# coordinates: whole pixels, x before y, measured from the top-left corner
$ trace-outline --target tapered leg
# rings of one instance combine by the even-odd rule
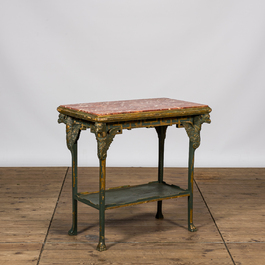
[[[99,236],[99,242],[97,248],[98,251],[102,251],[106,250],[105,239],[105,190],[106,170],[106,159],[100,159],[100,180],[99,203],[99,223],[100,227]]]
[[[167,126],[158,126],[160,127],[155,127],[158,135],[159,141],[159,150],[158,175],[158,182],[161,183],[163,182],[164,161],[164,145],[166,133]],[[155,217],[158,219],[162,219],[164,218],[162,212],[162,201],[158,201],[157,204],[157,213]]]
[[[69,231],[68,234],[71,235],[76,235],[77,233],[77,200],[75,199],[77,192],[77,143],[78,142],[74,143],[73,148],[71,154],[72,152],[72,227]]]
[[[191,141],[190,140],[189,147],[189,156],[188,175],[188,189],[190,193],[190,195],[188,198],[188,230],[192,232],[197,231],[197,228],[194,226],[193,221],[193,186],[194,168],[194,156],[195,150]]]
[[[157,218],[155,219],[163,219],[164,217],[162,213],[162,201],[157,201],[157,212],[155,217]]]

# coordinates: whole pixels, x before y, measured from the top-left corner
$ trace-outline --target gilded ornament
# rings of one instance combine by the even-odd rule
[[[114,138],[116,134],[120,133],[120,127],[114,127],[107,130],[106,124],[105,123],[101,123],[95,122],[95,126],[91,126],[91,132],[95,133],[98,145],[98,158],[101,160],[105,160],[107,155],[107,151]]]
[[[210,116],[209,114],[202,114],[204,115],[195,116],[194,119],[193,123],[190,121],[183,121],[181,122],[185,129],[192,143],[194,149],[196,149],[199,147],[200,143],[200,137],[201,125],[204,123],[211,123]]]
[[[73,147],[75,143],[78,139],[80,134],[80,132],[82,125],[76,122],[73,118],[66,115],[60,114],[59,116],[58,123],[65,123],[66,125],[66,135],[67,145],[68,149],[72,152],[73,151]]]

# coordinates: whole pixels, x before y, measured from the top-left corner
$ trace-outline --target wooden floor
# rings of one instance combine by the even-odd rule
[[[71,168],[0,168],[0,265],[14,265],[35,264],[39,265],[56,264],[175,264],[183,265],[194,264],[230,264],[247,265],[254,264],[261,265],[265,263],[265,169],[199,168],[195,169],[194,198],[194,222],[199,231],[191,233],[187,229],[187,198],[182,198],[163,201],[163,208],[164,220],[155,220],[156,206],[155,202],[110,210],[106,211],[106,243],[108,250],[104,252],[99,252],[95,250],[98,240],[98,211],[79,202],[78,227],[78,236],[68,236],[67,232],[71,226]],[[139,184],[155,180],[158,170],[154,168],[107,168],[107,188],[129,184]],[[79,191],[94,191],[98,189],[98,168],[79,168]],[[185,188],[187,183],[187,170],[180,168],[165,168],[165,181]]]

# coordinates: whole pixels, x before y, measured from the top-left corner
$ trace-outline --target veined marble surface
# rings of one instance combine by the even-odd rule
[[[168,110],[182,109],[193,108],[198,108],[209,107],[207,105],[179,100],[167,98],[152,98],[150,99],[124,100],[120,101],[109,101],[105,102],[85,103],[75,104],[61,105],[60,107],[66,108],[87,113],[101,116],[102,115],[108,115],[121,114],[143,112],[159,111]]]

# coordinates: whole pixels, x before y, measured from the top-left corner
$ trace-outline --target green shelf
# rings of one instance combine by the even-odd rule
[[[126,186],[114,188],[109,189],[105,191],[105,209],[117,208],[120,207],[127,206],[144,203],[148,202],[180,197],[185,196],[189,196],[190,192],[179,187],[174,185],[170,185],[164,182],[160,183],[156,181],[145,184],[134,186]],[[75,198],[80,201],[97,209],[99,209],[99,192],[89,193],[83,192],[85,193],[78,193]]]

